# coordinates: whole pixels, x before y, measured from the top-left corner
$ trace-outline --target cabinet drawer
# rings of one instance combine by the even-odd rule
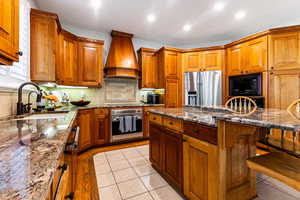
[[[170,118],[164,117],[163,121],[163,125],[168,128],[178,131],[182,131],[182,121],[180,120]]]
[[[149,117],[149,121],[157,124],[162,124],[162,116],[150,113]]]
[[[108,115],[108,109],[96,109],[94,110],[96,115]]]
[[[217,135],[217,129],[218,128],[201,125],[197,123],[189,122],[184,122],[183,124],[184,134],[198,139],[204,141],[217,145],[218,144]]]

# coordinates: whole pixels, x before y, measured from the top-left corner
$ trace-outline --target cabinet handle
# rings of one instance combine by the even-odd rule
[[[156,120],[156,117],[153,117],[153,120]]]
[[[274,67],[271,67],[271,69],[274,69]]]
[[[64,199],[70,199],[70,200],[74,199],[74,192],[70,192],[69,194],[64,197]]]
[[[23,52],[21,51],[17,51],[16,54],[20,56],[24,55],[23,54]]]
[[[60,166],[59,165],[58,169],[63,171],[67,170],[68,166],[67,164],[64,164]]]
[[[173,122],[169,122],[170,125],[173,125]]]
[[[187,142],[187,140],[183,138],[182,141],[183,142]]]

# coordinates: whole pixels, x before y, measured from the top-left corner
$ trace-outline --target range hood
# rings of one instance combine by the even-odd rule
[[[112,39],[105,67],[105,71],[106,77],[111,78],[136,78],[134,79],[139,78],[140,69],[139,68],[136,57],[132,41],[133,34],[126,33],[112,30],[114,31],[111,32]]]

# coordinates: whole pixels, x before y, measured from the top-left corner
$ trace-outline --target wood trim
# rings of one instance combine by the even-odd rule
[[[235,41],[225,45],[225,48],[228,48],[242,43],[258,38],[269,34],[270,32],[268,29],[267,31],[261,32],[247,36]]]
[[[61,24],[59,20],[59,18],[57,14],[45,11],[32,8],[31,7],[30,14],[33,15],[37,15],[49,18],[53,18],[56,22],[58,26],[58,29],[59,31],[63,29],[62,28]]]
[[[155,53],[159,51],[155,49],[141,47],[137,52],[140,53],[145,53],[143,52],[147,53],[145,52],[150,53]]]
[[[104,45],[105,41],[103,40],[99,40],[93,39],[82,37],[77,36],[77,41],[82,42],[96,43],[100,45]]]
[[[4,57],[0,56],[0,64],[8,65],[12,65],[13,63],[13,61],[11,60],[9,60]]]
[[[224,44],[223,46],[217,46],[205,47],[195,48],[182,50],[182,53],[195,52],[203,51],[216,50],[224,50],[225,48]]]
[[[128,33],[122,32],[120,31],[112,30],[111,35],[111,36],[115,36],[126,37],[131,38],[135,35]]]
[[[272,33],[280,33],[290,31],[299,31],[300,29],[300,25],[292,25],[294,26],[290,26],[275,28],[269,29],[269,32]]]

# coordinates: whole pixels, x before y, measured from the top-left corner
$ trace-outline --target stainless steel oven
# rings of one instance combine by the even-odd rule
[[[143,137],[143,110],[141,109],[117,109],[111,111],[111,136],[112,142],[126,140],[134,139]]]

